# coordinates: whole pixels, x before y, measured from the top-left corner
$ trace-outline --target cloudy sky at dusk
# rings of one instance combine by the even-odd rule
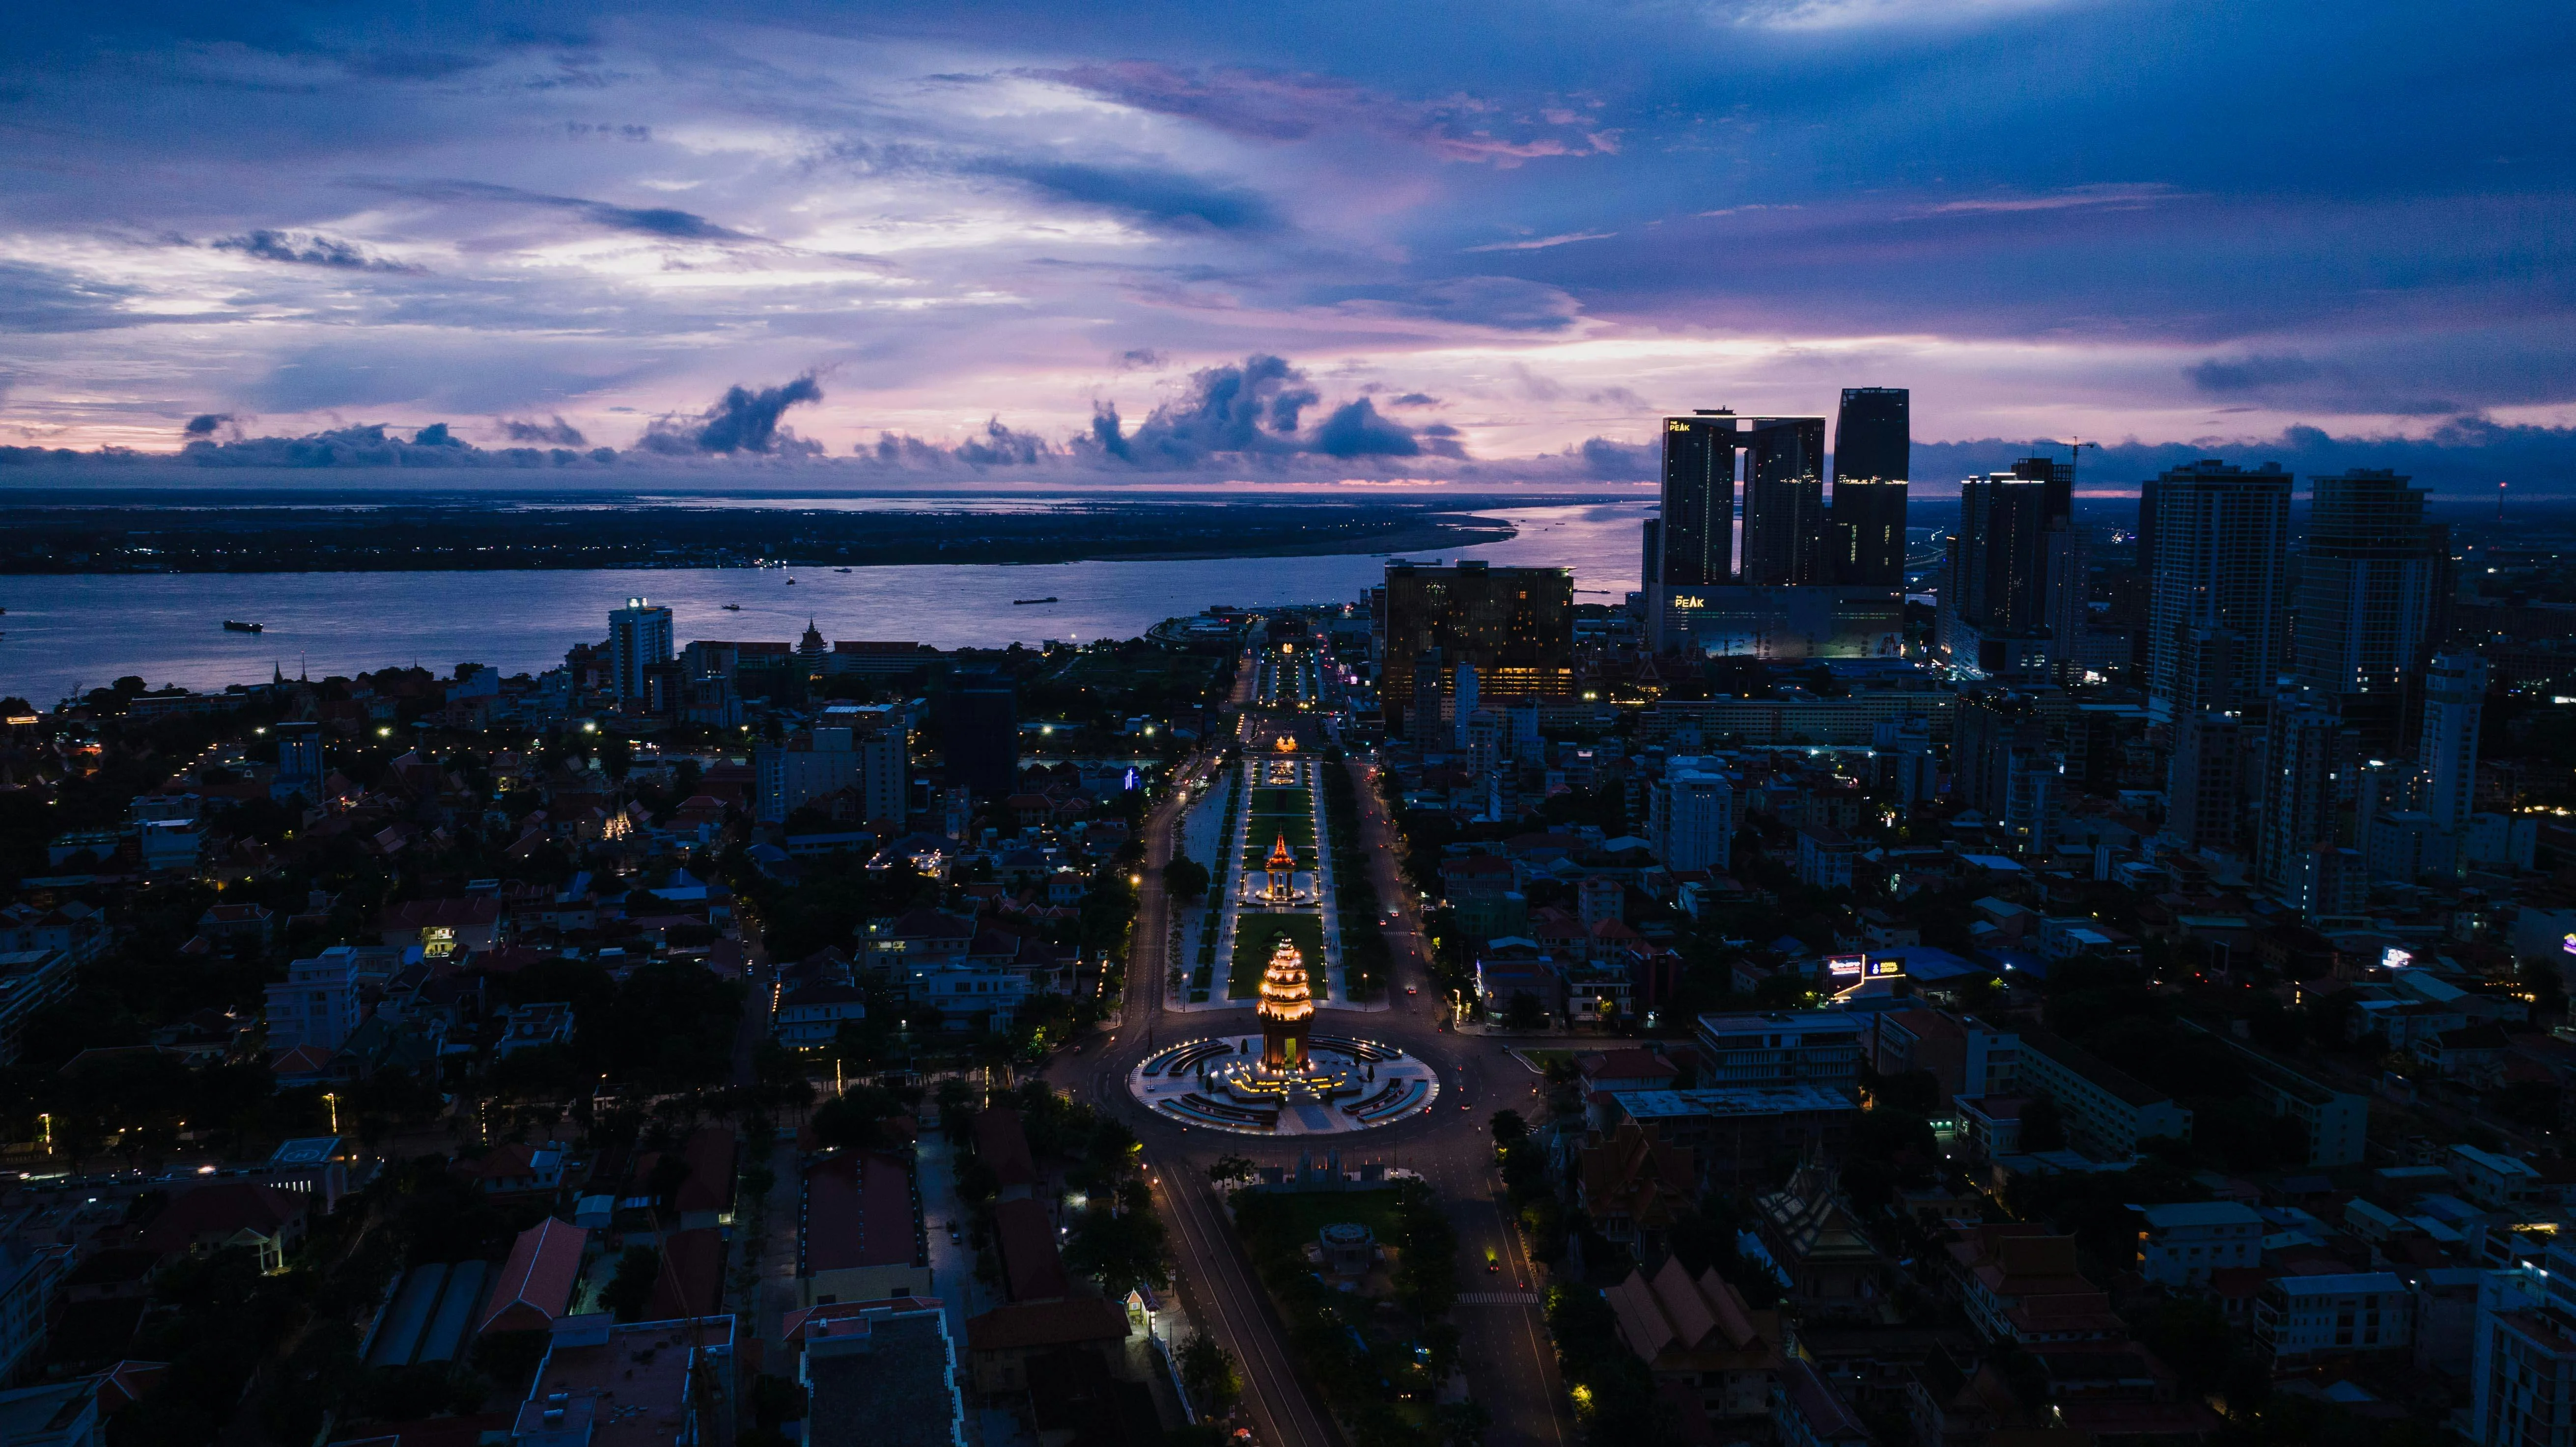
[[[2468,487],[2491,475],[2576,491],[2576,8],[2562,4],[2050,3],[2046,0],[1707,0],[1703,3],[904,5],[420,5],[40,7],[0,36],[0,444],[80,448],[246,447],[363,424],[448,425],[449,446],[685,457],[829,456],[863,473],[1613,479],[1636,475],[1658,410],[1830,411],[1840,385],[1910,385],[1919,443],[2085,436],[2286,461],[2385,460]],[[1918,455],[1917,477],[1977,449]]]

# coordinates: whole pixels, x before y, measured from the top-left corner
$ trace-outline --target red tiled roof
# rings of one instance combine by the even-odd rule
[[[993,1171],[1000,1186],[1006,1188],[1033,1184],[1037,1176],[1019,1112],[1007,1107],[997,1107],[980,1112],[974,1119],[974,1132],[977,1154]]]
[[[1040,1301],[1065,1298],[1070,1292],[1070,1282],[1057,1246],[1055,1230],[1042,1204],[1034,1199],[1022,1198],[1001,1202],[995,1209],[995,1226],[1010,1298],[1015,1302]]]
[[[497,1331],[542,1330],[566,1313],[579,1273],[588,1232],[550,1217],[519,1235],[496,1280],[477,1329],[478,1334]]]

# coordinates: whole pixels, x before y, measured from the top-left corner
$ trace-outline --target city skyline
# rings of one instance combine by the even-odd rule
[[[289,462],[283,439],[340,437],[344,454],[442,462],[462,448],[625,452],[628,469],[820,455],[842,480],[1642,482],[1654,476],[1654,418],[1705,406],[1811,416],[1850,385],[1911,389],[1917,489],[2001,468],[2038,438],[2104,438],[2101,478],[2130,483],[2200,455],[2308,474],[2390,466],[2442,497],[2568,491],[2576,454],[2565,306],[2568,102],[2545,67],[2571,22],[2545,6],[2475,6],[2429,34],[2398,9],[2190,14],[2119,5],[1740,4],[1626,25],[1535,4],[1490,17],[1359,6],[1287,20],[1143,5],[1071,19],[994,7],[953,14],[558,12],[512,28],[439,7],[365,22],[287,14],[44,16],[0,45],[12,142],[0,208],[0,446],[173,452],[189,441]]]

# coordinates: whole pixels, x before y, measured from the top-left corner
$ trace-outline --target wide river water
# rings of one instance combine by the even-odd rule
[[[515,674],[553,667],[574,644],[605,639],[607,613],[635,595],[673,608],[675,639],[795,640],[811,617],[828,639],[914,640],[945,648],[1136,636],[1158,621],[1216,604],[1346,603],[1382,578],[1386,553],[1161,561],[1111,560],[1028,566],[964,565],[834,568],[31,575],[0,576],[0,694],[23,696],[42,706],[124,675],[202,690],[307,670],[315,677],[416,663],[444,673],[469,660]],[[1579,602],[1613,603],[1638,586],[1641,521],[1654,507],[1642,501],[1477,510],[1517,526],[1513,539],[1449,552],[1401,555],[1573,568]],[[225,618],[263,622],[258,636],[222,630]],[[1056,603],[1015,607],[1013,599],[1045,597]]]

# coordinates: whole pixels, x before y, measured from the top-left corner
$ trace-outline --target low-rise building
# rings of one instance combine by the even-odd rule
[[[2414,1297],[2404,1281],[2392,1272],[2274,1277],[2256,1304],[2253,1333],[2259,1346],[2271,1357],[2276,1372],[2331,1357],[2404,1349],[2412,1346]]]
[[[842,1151],[813,1162],[804,1172],[797,1239],[799,1304],[806,1306],[874,1300],[905,1295],[929,1296],[933,1288],[923,1221],[909,1163],[896,1156],[878,1152]]]
[[[1778,1312],[1749,1310],[1740,1294],[1711,1268],[1694,1278],[1675,1257],[1667,1257],[1652,1277],[1637,1269],[1604,1293],[1621,1340],[1648,1368],[1663,1396],[1678,1408],[1695,1409],[1702,1421],[1682,1423],[1685,1441],[1733,1440],[1763,1427],[1771,1405],[1772,1387],[1785,1361],[1783,1330]]]
[[[573,1037],[575,1021],[572,1006],[567,1002],[534,1002],[503,1010],[497,1018],[499,1034],[494,1044],[495,1058],[504,1058],[523,1050],[569,1045]]]
[[[290,962],[287,980],[266,986],[266,1013],[269,1049],[274,1056],[306,1045],[326,1053],[339,1050],[363,1018],[355,953],[344,947],[326,951],[316,957]]]
[[[2305,1167],[2318,1168],[2358,1164],[2364,1160],[2368,1118],[2368,1100],[2361,1094],[2335,1089],[2251,1046],[2215,1031],[2201,1031],[2205,1038],[2219,1042],[2247,1072],[2249,1095],[2273,1116],[2297,1121],[2306,1143]],[[2186,1021],[2183,1028],[2197,1030],[2201,1028]]]
[[[1605,1131],[1617,1126],[1609,1110],[1655,1130],[1663,1141],[1692,1151],[1703,1189],[1717,1185],[1738,1189],[1768,1177],[1778,1161],[1838,1158],[1858,1109],[1846,1092],[1818,1085],[1794,1084],[1773,1086],[1737,1085],[1702,1089],[1625,1091],[1611,1097],[1612,1107],[1589,1106],[1586,1114],[1601,1113],[1593,1125]]]
[[[71,955],[60,949],[43,948],[0,953],[0,1064],[14,1064],[20,1055],[22,1031],[28,1018],[36,1011],[70,994],[75,979],[75,964]]]
[[[2152,1204],[2140,1209],[2138,1270],[2146,1280],[2172,1287],[2207,1287],[2214,1271],[2260,1265],[2265,1224],[2257,1211],[2236,1201]]]
[[[1811,1084],[1846,1087],[1857,1081],[1862,1055],[1862,1019],[1838,1009],[1816,1011],[1702,1015],[1698,1019],[1694,1038],[1705,1064],[1700,1078],[1712,1085],[1764,1085]]]
[[[2041,1030],[2023,1034],[2020,1066],[2023,1094],[2046,1094],[2059,1108],[2070,1146],[2102,1160],[2123,1160],[2135,1155],[2141,1141],[2153,1138],[2190,1139],[2193,1114],[2169,1097],[2055,1035]]]
[[[968,1444],[955,1345],[949,1334],[946,1314],[939,1301],[915,1299],[846,1313],[818,1311],[802,1320],[798,1381],[808,1395],[805,1440],[812,1447],[964,1447]]]
[[[1771,1414],[1780,1447],[1875,1447],[1875,1440],[1854,1412],[1835,1397],[1813,1367],[1801,1358],[1786,1358],[1771,1389]]]
[[[512,1425],[513,1447],[700,1447],[726,1441],[736,1405],[734,1318],[722,1315],[620,1324],[604,1312],[562,1318],[549,1332],[548,1349]]]
[[[1930,1009],[1883,1010],[1871,1016],[1866,1040],[1875,1073],[1885,1077],[1926,1070],[1938,1081],[1944,1102],[1960,1096],[1979,1097],[2012,1093],[2019,1078],[2020,1040],[2016,1033],[1999,1030],[1972,1016],[1960,1017]]]
[[[2527,1161],[2466,1145],[2456,1145],[2450,1149],[2448,1168],[2461,1196],[2490,1211],[2519,1210],[2541,1200],[2544,1188],[2540,1172]]]

